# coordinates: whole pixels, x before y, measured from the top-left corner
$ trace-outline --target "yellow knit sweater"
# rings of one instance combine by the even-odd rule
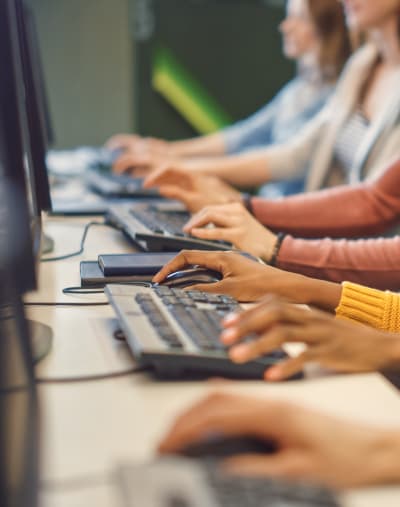
[[[384,292],[347,282],[342,283],[342,295],[339,305],[336,309],[336,317],[348,319],[369,325],[375,328],[391,332],[400,332],[400,294],[396,294],[388,291]]]

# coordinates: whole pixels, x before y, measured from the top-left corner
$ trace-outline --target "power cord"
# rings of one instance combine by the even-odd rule
[[[108,306],[110,302],[106,301],[108,302],[96,302],[90,303],[82,302],[84,303],[62,302],[26,302],[25,301],[24,306],[51,307],[79,307],[102,306]]]
[[[85,244],[89,230],[93,226],[100,226],[113,227],[104,221],[102,222],[92,221],[87,223],[84,229],[80,244],[80,249],[72,253],[54,257],[42,257],[40,262],[52,262],[64,260],[75,257],[81,255],[84,251]]]
[[[85,376],[69,377],[65,377],[43,378],[37,377],[35,380],[37,384],[59,384],[70,383],[89,382],[103,380],[107,380],[141,373],[152,370],[150,366],[144,366],[140,367],[137,367],[122,371],[105,374],[98,374]]]

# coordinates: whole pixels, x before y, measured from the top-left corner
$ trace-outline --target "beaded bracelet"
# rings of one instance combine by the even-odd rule
[[[274,246],[274,248],[270,259],[268,263],[271,266],[276,266],[277,260],[282,243],[287,234],[280,232],[277,235],[277,240]]]

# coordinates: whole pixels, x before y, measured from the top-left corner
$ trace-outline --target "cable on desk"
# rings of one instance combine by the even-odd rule
[[[24,306],[33,306],[44,307],[48,306],[53,307],[79,307],[102,306],[107,306],[111,303],[107,302],[85,302],[81,303],[65,302],[26,302],[25,301]]]
[[[67,254],[55,257],[42,257],[40,262],[53,262],[67,259],[81,255],[84,251],[85,244],[89,230],[93,226],[103,226],[110,227],[110,225],[104,221],[102,222],[92,221],[87,223],[84,229],[80,244],[80,250]]]
[[[62,290],[63,294],[72,295],[93,294],[104,294],[104,289],[102,288],[96,289],[87,287],[77,286],[73,286],[71,287],[67,287]]]
[[[151,370],[151,366],[143,366],[141,367],[137,367],[126,370],[105,374],[99,374],[84,376],[71,377],[39,378],[41,377],[36,378],[36,383],[41,384],[57,384],[70,383],[89,382],[103,380],[107,380],[140,373],[145,372]]]
[[[63,289],[62,292],[65,294],[79,295],[86,294],[100,294],[104,293],[104,288],[95,288],[87,287],[78,286],[74,287],[68,287]],[[152,282],[130,281],[124,282],[112,282],[113,284],[124,285],[130,285],[148,288],[152,287]]]

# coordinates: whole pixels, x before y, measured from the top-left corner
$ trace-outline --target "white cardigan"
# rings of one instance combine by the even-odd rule
[[[353,55],[345,67],[334,94],[325,108],[298,133],[290,142],[263,150],[266,155],[269,172],[273,180],[292,179],[302,175],[309,168],[306,183],[306,191],[312,191],[321,188],[333,164],[335,143],[339,132],[358,105],[361,89],[365,82],[377,57],[377,49],[371,44],[366,44]],[[377,177],[393,159],[400,158],[400,66],[392,94],[388,96],[381,111],[372,121],[366,135],[357,151],[349,183],[359,182],[363,179],[371,179]]]

